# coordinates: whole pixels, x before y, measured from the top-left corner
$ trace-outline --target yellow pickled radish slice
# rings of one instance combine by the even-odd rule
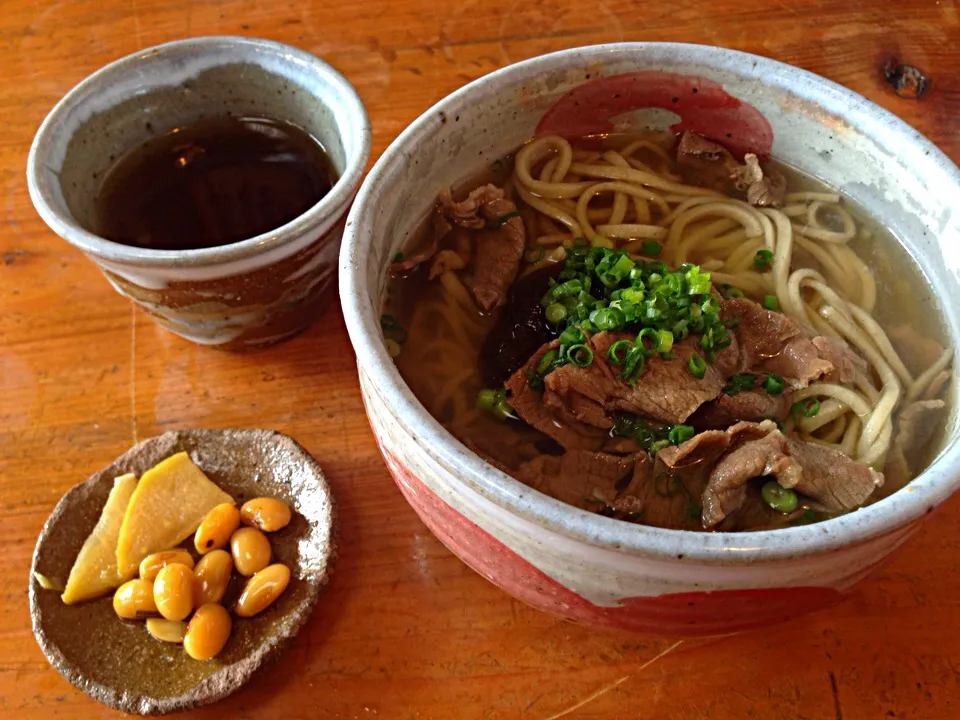
[[[116,478],[96,526],[85,541],[69,574],[66,586],[61,596],[64,603],[69,605],[101,596],[117,588],[126,580],[133,576],[133,571],[119,573],[117,563],[117,544],[124,516],[137,484],[137,478],[132,473]]]
[[[143,474],[128,505],[118,539],[116,559],[121,574],[134,572],[141,561],[150,554],[174,547],[196,531],[206,514],[216,505],[232,502],[232,498],[209,480],[200,468],[196,466],[184,451],[163,461]]]

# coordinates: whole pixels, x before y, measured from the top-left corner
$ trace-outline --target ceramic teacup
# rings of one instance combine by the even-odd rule
[[[370,126],[363,104],[350,84],[328,64],[304,51],[272,41],[235,37],[202,37],[171,42],[116,60],[82,81],[57,104],[40,127],[30,151],[27,173],[30,195],[41,217],[54,231],[93,260],[116,289],[136,303],[161,326],[196,343],[235,348],[265,345],[291,336],[318,318],[334,298],[337,258],[346,215],[357,189],[370,152]],[[330,192],[302,215],[274,230],[230,245],[192,250],[155,250],[107,241],[91,230],[94,202],[106,172],[121,155],[153,137],[198,120],[227,116],[262,117],[294,123],[321,142],[340,178]]]

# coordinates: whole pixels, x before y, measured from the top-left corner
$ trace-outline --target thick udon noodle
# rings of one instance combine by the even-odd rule
[[[873,315],[878,293],[872,271],[848,245],[859,234],[866,235],[835,193],[797,192],[787,194],[782,208],[758,208],[718,192],[685,184],[671,170],[671,160],[663,148],[647,139],[636,140],[617,150],[581,151],[559,136],[545,136],[530,141],[518,151],[507,191],[517,198],[530,246],[542,246],[544,254],[536,263],[524,265],[524,273],[561,260],[576,238],[585,238],[593,245],[622,248],[634,258],[642,258],[643,241],[653,239],[663,244],[659,258],[671,266],[693,261],[711,273],[715,284],[735,286],[754,299],[775,294],[781,311],[802,326],[847,341],[868,363],[852,383],[816,382],[794,393],[794,401],[815,398],[821,403],[817,414],[788,419],[802,439],[832,447],[881,471],[892,443],[896,408],[939,391],[934,380],[949,366],[953,352],[948,347],[934,364],[916,376],[909,371]],[[474,407],[477,349],[489,325],[457,276],[447,271],[440,279],[444,291],[417,303],[409,326],[411,337],[429,338],[428,342],[406,343],[403,360],[434,380],[425,404],[459,436],[464,438],[486,415]],[[760,248],[773,253],[770,271],[758,272],[752,259]]]

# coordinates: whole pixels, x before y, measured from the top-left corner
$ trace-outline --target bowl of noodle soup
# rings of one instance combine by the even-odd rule
[[[950,160],[909,126],[855,93],[811,73],[767,59],[721,48],[671,43],[624,43],[562,51],[511,65],[461,88],[421,115],[389,146],[364,183],[347,223],[340,269],[341,297],[371,427],[399,490],[437,537],[469,566],[516,598],[571,621],[640,632],[695,635],[719,634],[777,622],[832,604],[913,534],[924,517],[958,488],[954,364],[960,310],[947,301],[958,289],[960,221],[950,207],[960,191],[960,174]]]

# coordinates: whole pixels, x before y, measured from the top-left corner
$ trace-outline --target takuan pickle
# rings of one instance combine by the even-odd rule
[[[182,643],[184,638],[187,625],[182,621],[175,621],[162,618],[148,618],[146,621],[146,629],[151,636],[160,641],[170,643]]]
[[[250,527],[242,527],[235,532],[230,540],[231,552],[236,569],[242,575],[249,577],[266,567],[270,563],[271,555],[271,548],[269,540],[260,530]]]
[[[233,503],[222,503],[211,509],[205,516],[196,532],[194,539],[194,544],[197,551],[202,554],[217,549],[225,547],[240,524],[240,512]]]
[[[171,564],[178,564],[183,565],[190,569],[194,568],[194,562],[193,558],[187,550],[183,548],[174,548],[176,549],[154,553],[148,556],[140,563],[139,570],[139,575],[141,579],[153,581],[162,568]]]
[[[153,591],[154,599],[157,609],[163,617],[169,620],[179,621],[185,619],[193,609],[194,575],[190,568],[180,564],[171,564],[161,569],[154,582]]]
[[[228,639],[232,628],[232,622],[228,611],[219,604],[206,604],[199,608],[189,622],[183,642],[184,649],[191,658],[198,660],[206,660],[214,657],[221,651]]]
[[[246,525],[255,527],[264,532],[275,532],[288,525],[291,519],[291,511],[288,505],[282,501],[274,498],[264,497],[259,497],[250,500],[243,504],[240,511],[242,522]]]
[[[156,614],[158,609],[154,600],[153,583],[142,579],[133,579],[120,586],[114,594],[113,607],[117,615],[124,619],[141,619],[148,615]]]
[[[230,553],[219,548],[203,556],[197,564],[194,570],[195,578],[195,603],[197,607],[207,604],[220,602],[228,586],[233,568],[233,561]]]
[[[283,592],[289,584],[290,576],[290,571],[284,564],[276,563],[261,570],[248,580],[234,608],[235,613],[240,617],[247,618],[255,616],[271,605]]]

